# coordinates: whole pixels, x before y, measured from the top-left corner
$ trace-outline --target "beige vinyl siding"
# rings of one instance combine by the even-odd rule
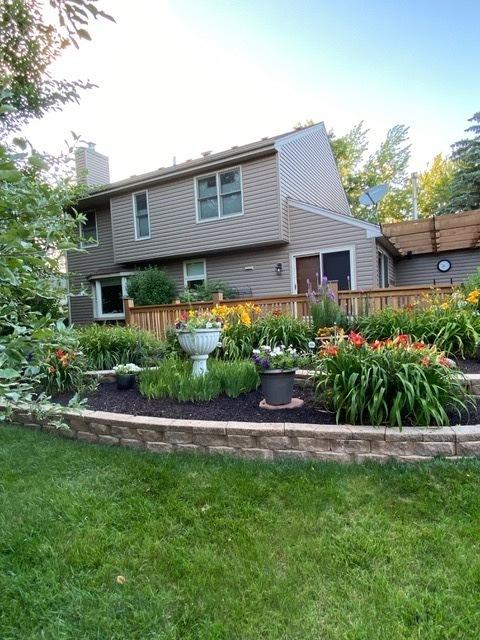
[[[290,215],[291,231],[291,241],[289,245],[265,248],[259,248],[249,251],[236,251],[203,256],[206,262],[207,280],[222,280],[233,287],[241,289],[251,288],[254,296],[285,294],[292,293],[292,282],[291,263],[294,254],[317,253],[322,250],[331,248],[353,246],[356,269],[357,288],[371,288],[376,286],[376,270],[371,266],[376,256],[376,244],[374,238],[367,238],[365,230],[312,213],[291,207]],[[179,290],[183,289],[183,260],[165,262],[163,266],[176,282]],[[282,262],[282,272],[279,276],[274,268],[278,262]],[[253,270],[246,270],[245,267],[253,267]],[[185,256],[185,261],[193,256]]]
[[[89,247],[81,251],[67,252],[67,266],[73,293],[77,290],[83,282],[90,291],[90,283],[87,278],[91,275],[109,270],[113,272],[122,270],[114,263],[113,252],[113,245],[110,212],[108,208],[96,210],[98,245]],[[71,320],[76,324],[85,324],[93,321],[93,305],[91,296],[76,296],[70,298]]]
[[[280,231],[280,218],[278,204],[278,180],[275,155],[241,164],[244,214],[196,223],[195,177],[183,178],[148,188],[150,224],[150,239],[135,240],[132,193],[111,198],[114,243],[115,260],[124,262],[164,258],[175,256],[208,253],[225,249],[264,245],[281,242]]]
[[[395,265],[396,279],[397,286],[414,285],[429,285],[447,283],[461,283],[480,266],[480,249],[472,249],[470,250],[461,250],[444,252],[437,254],[414,255],[410,259],[406,257],[398,260]],[[444,274],[437,269],[437,263],[442,259],[449,259],[452,265],[450,270]]]
[[[282,207],[282,229],[284,234],[288,232],[288,198],[294,199],[339,213],[350,214],[348,202],[339,176],[337,167],[324,126],[320,125],[300,133],[287,142],[279,141],[279,162],[280,192]]]

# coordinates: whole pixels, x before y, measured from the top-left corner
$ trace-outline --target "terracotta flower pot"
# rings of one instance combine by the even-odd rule
[[[207,361],[209,354],[217,347],[222,329],[216,328],[210,329],[197,329],[193,331],[179,330],[177,334],[180,346],[190,357],[193,362],[192,375],[195,376],[204,375],[207,371]]]
[[[261,383],[266,403],[272,405],[280,405],[289,404],[292,399],[294,383],[294,378],[296,369],[284,370],[278,369],[276,370],[265,370],[260,373]]]

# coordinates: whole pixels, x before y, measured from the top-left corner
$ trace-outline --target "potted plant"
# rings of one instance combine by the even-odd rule
[[[121,364],[112,368],[116,376],[117,385],[117,389],[122,390],[127,390],[133,388],[134,383],[136,374],[141,371],[140,367],[132,363],[125,364]]]
[[[294,381],[294,377],[299,357],[295,348],[280,345],[276,347],[263,346],[258,349],[253,350],[253,354],[252,358],[256,366],[260,376],[266,404],[274,406],[285,405],[290,404],[292,400]]]
[[[222,323],[220,318],[210,311],[197,311],[191,310],[187,312],[183,312],[180,318],[175,325],[179,343],[182,348],[190,357],[193,362],[192,375],[197,376],[204,375],[207,371],[207,360],[209,355],[218,345],[222,328]]]

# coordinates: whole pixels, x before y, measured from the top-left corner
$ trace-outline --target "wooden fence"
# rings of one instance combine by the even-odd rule
[[[305,319],[309,319],[309,303],[306,294],[290,294],[278,296],[271,296],[240,298],[229,300],[223,300],[221,293],[217,293],[211,302],[176,303],[165,305],[154,305],[134,307],[132,299],[125,299],[125,318],[126,324],[133,325],[151,332],[160,338],[164,337],[168,328],[173,326],[182,312],[191,309],[199,311],[209,310],[216,304],[231,306],[250,302],[261,308],[262,313],[270,313],[275,311],[295,317]],[[405,287],[394,287],[361,291],[337,291],[339,306],[350,316],[356,316],[372,312],[389,307],[396,309],[403,308],[420,303],[425,295],[434,292],[442,298],[449,296],[452,291],[452,285],[438,285],[434,288],[429,286]]]

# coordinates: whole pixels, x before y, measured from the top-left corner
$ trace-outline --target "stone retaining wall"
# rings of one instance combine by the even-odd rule
[[[392,428],[340,425],[320,425],[289,423],[260,423],[204,421],[146,417],[86,410],[81,412],[68,412],[65,417],[70,428],[58,431],[64,436],[84,441],[112,446],[122,446],[155,452],[183,452],[212,454],[228,454],[248,458],[270,460],[279,458],[329,460],[345,463],[372,460],[382,462],[393,459],[409,462],[425,461],[437,456],[453,460],[468,456],[480,456],[480,425],[436,428]],[[31,416],[17,410],[13,421],[52,432],[57,428],[32,422]]]

